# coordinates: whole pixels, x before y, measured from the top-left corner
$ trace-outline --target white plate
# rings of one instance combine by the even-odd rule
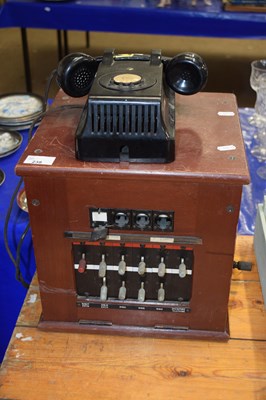
[[[43,99],[39,96],[31,94],[21,94],[8,94],[0,96],[0,125],[13,126],[21,125],[26,124],[34,120],[43,110]]]
[[[18,150],[21,144],[23,139],[22,136],[19,132],[15,131],[11,131],[7,129],[0,129],[0,158],[3,157],[7,156]]]

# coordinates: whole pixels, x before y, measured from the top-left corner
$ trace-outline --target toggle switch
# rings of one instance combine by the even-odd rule
[[[115,225],[116,225],[120,228],[122,228],[126,227],[129,223],[129,216],[124,212],[117,212],[115,215]]]
[[[156,217],[155,222],[159,229],[163,230],[167,230],[171,229],[172,225],[172,221],[171,216],[170,216],[166,214],[160,214]]]
[[[78,272],[80,273],[84,273],[86,269],[86,264],[85,253],[82,253],[82,256],[80,260],[79,259],[79,263]]]
[[[181,258],[181,262],[179,266],[179,277],[181,278],[185,278],[187,274],[187,268],[184,262],[184,258]]]
[[[122,281],[122,286],[120,287],[118,296],[119,300],[125,300],[126,296],[126,292],[125,281]]]
[[[158,276],[160,277],[164,277],[166,270],[166,266],[164,262],[164,257],[161,257],[161,261],[158,267]]]
[[[145,274],[146,270],[146,264],[144,260],[144,258],[142,255],[141,260],[138,265],[138,274],[142,276],[143,275]]]
[[[119,275],[124,275],[126,271],[126,263],[124,259],[126,257],[123,255],[122,254],[121,259],[118,265],[118,271]]]
[[[165,299],[165,290],[163,286],[163,282],[162,284],[161,282],[160,287],[158,291],[158,301],[159,301],[163,302]]]
[[[141,282],[141,286],[138,292],[138,301],[144,302],[145,300],[145,295],[144,282]]]
[[[105,261],[105,254],[102,254],[102,259],[99,265],[99,272],[98,274],[100,278],[101,278],[105,277],[106,273],[107,265]]]
[[[136,226],[142,230],[149,227],[150,223],[150,218],[148,214],[142,212],[137,214],[135,219],[136,225]]]
[[[104,276],[103,281],[103,285],[101,286],[100,293],[100,300],[102,301],[106,301],[107,299],[107,291],[108,289],[106,285],[106,279]]]

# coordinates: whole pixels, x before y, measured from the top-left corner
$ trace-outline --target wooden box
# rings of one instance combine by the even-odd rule
[[[16,168],[17,174],[23,177],[27,196],[43,311],[39,327],[45,329],[139,335],[208,338],[225,340],[229,338],[228,321],[228,301],[236,232],[243,184],[249,183],[249,176],[235,98],[231,94],[201,93],[191,96],[176,96],[176,157],[174,162],[167,164],[94,163],[78,161],[75,157],[75,132],[85,99],[73,99],[60,91],[52,108],[45,117]],[[108,216],[108,233],[97,240],[92,234],[97,229],[97,209],[102,219]],[[98,276],[97,266],[104,258],[107,268],[104,281],[108,290],[106,299],[100,296],[103,279]],[[109,219],[120,210],[128,214],[128,225],[124,230]],[[124,277],[119,276],[116,267],[123,251],[129,268]],[[166,213],[172,221],[164,230],[157,226],[156,218]],[[150,217],[150,224],[145,228],[136,225],[136,216],[145,213]],[[128,294],[125,299],[118,298],[116,294],[123,280]],[[158,277],[158,264],[163,260],[167,269],[164,277]],[[165,289],[165,299],[159,301],[156,294],[161,286]],[[145,275],[138,274],[138,263],[145,260]],[[147,297],[138,299],[138,292],[142,281]],[[79,261],[83,256],[86,266],[82,276],[79,271]],[[180,275],[182,261],[187,267],[185,278]]]

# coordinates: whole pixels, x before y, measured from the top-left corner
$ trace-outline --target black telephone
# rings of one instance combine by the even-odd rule
[[[160,51],[156,50],[152,51],[150,55],[142,54],[115,54],[114,49],[106,50],[103,56],[94,58],[89,55],[81,53],[73,53],[66,56],[60,61],[57,71],[57,82],[66,94],[72,97],[78,97],[89,95],[76,134],[76,157],[84,161],[105,161],[118,162],[122,160],[133,162],[152,162],[163,163],[173,161],[175,154],[174,138],[175,134],[175,107],[174,92],[185,95],[191,95],[200,91],[206,84],[208,72],[206,64],[200,56],[194,53],[181,53],[171,59],[162,56]]]

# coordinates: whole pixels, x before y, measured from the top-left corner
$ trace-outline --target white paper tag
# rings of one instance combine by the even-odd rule
[[[164,243],[174,243],[174,238],[166,237],[150,237],[150,242],[154,242],[157,243],[155,242]]]
[[[218,145],[217,150],[222,151],[231,151],[236,150],[236,146],[234,145],[225,145],[223,146],[219,146]]]
[[[235,113],[231,111],[219,111],[218,114],[220,116],[235,116]]]
[[[36,156],[30,155],[25,159],[24,164],[29,164],[46,165],[52,165],[54,162],[56,158],[57,157],[41,156]]]
[[[31,294],[29,300],[28,299],[27,303],[35,303],[37,299],[37,294]]]
[[[115,235],[107,235],[106,240],[115,241],[119,241],[121,240],[121,236]]]
[[[107,212],[103,212],[93,211],[92,214],[92,221],[95,222],[106,222],[108,221],[107,216]]]

